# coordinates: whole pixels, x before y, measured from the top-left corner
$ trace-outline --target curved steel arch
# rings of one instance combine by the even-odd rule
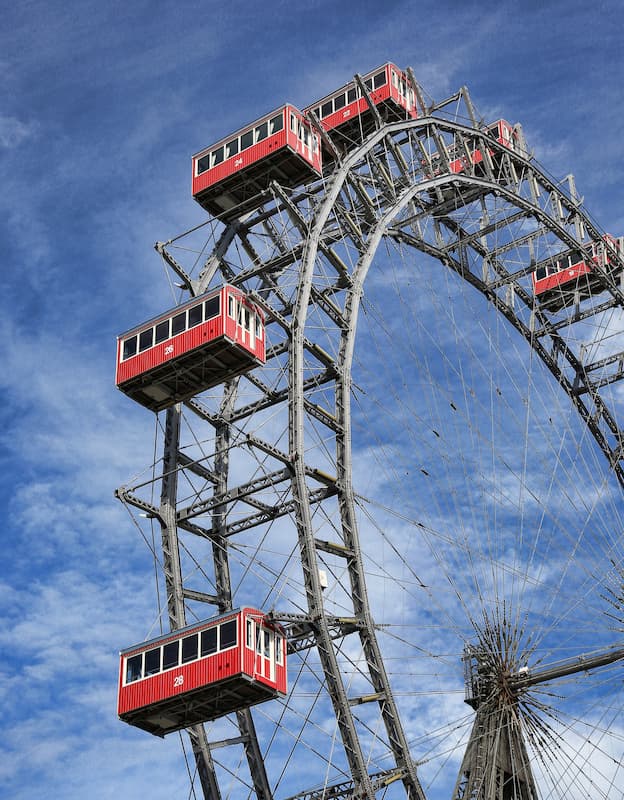
[[[393,219],[417,196],[426,191],[441,191],[450,186],[459,193],[463,187],[506,198],[512,206],[533,219],[539,227],[531,233],[531,242],[549,233],[554,235],[564,249],[581,247],[577,232],[584,231],[597,242],[603,235],[575,201],[528,161],[498,144],[487,142],[487,148],[496,150],[508,172],[518,176],[514,187],[466,174],[427,179],[405,189],[393,206],[384,210],[368,260],[372,258],[382,236],[387,235],[436,257],[479,290],[525,338],[568,394],[612,466],[620,483],[624,485],[624,473],[622,465],[621,430],[615,414],[598,390],[621,379],[624,375],[621,367],[624,353],[610,354],[609,358],[587,364],[582,353],[574,352],[561,335],[562,328],[611,309],[624,307],[624,296],[620,283],[623,263],[619,254],[613,253],[613,267],[608,272],[597,264],[596,271],[602,283],[599,302],[593,299],[579,308],[555,316],[541,309],[539,303],[527,289],[525,280],[537,267],[534,261],[524,268],[511,273],[496,255],[497,248],[484,248],[479,235],[452,224],[446,230],[447,236],[443,243],[430,243],[407,230],[413,220],[408,217],[389,230]],[[391,125],[371,136],[365,144],[355,151],[336,173],[317,216],[325,220],[339,199],[340,190],[359,161],[382,140],[396,131],[428,131],[434,126],[438,131],[450,131],[467,138],[473,135],[472,129],[431,119],[425,119],[402,124]],[[480,258],[495,275],[494,279],[478,275],[474,261]],[[556,215],[537,204],[536,197],[547,193]],[[427,214],[439,216],[448,202],[427,208]],[[604,373],[599,380],[592,380],[590,372],[615,366],[615,370]],[[528,319],[515,308],[516,297],[531,314]],[[318,221],[310,239],[323,238]],[[503,226],[503,220],[493,230],[499,235]],[[302,273],[302,281],[308,280],[309,267]],[[524,196],[527,188],[534,197],[528,199]],[[468,249],[472,250],[472,260],[466,258]],[[481,137],[481,146],[485,152],[485,137]],[[588,395],[589,403],[583,402],[583,395]],[[507,297],[500,296],[504,288]]]
[[[170,623],[174,629],[186,623],[185,605],[205,603],[222,611],[236,604],[229,559],[233,541],[248,530],[270,528],[278,519],[294,520],[307,607],[301,612],[273,610],[288,628],[292,653],[316,648],[344,751],[344,778],[296,796],[315,797],[373,797],[378,790],[401,783],[408,798],[424,798],[383,662],[368,598],[357,527],[352,479],[350,391],[352,362],[359,305],[366,276],[384,237],[433,256],[479,290],[528,342],[572,401],[623,485],[622,433],[617,412],[602,390],[624,377],[624,352],[587,356],[568,333],[577,323],[624,306],[624,297],[617,280],[623,268],[618,254],[612,253],[612,270],[597,269],[599,293],[555,314],[541,308],[530,291],[530,275],[541,261],[603,235],[580,207],[574,193],[557,186],[525,155],[500,146],[482,131],[445,118],[441,115],[387,125],[374,133],[338,163],[328,181],[291,194],[273,184],[274,202],[214,232],[215,246],[195,280],[171,255],[171,243],[157,247],[192,295],[203,291],[218,278],[246,287],[267,310],[272,334],[266,368],[227,385],[220,403],[198,398],[185,403],[188,412],[215,431],[211,451],[190,459],[180,443],[181,407],[167,411],[159,507],[143,497],[138,486],[118,490],[119,497],[160,522]],[[221,796],[212,751],[229,744],[244,747],[254,793],[263,799],[273,797],[251,711],[237,714],[237,736],[210,742],[202,726],[190,733],[205,797]],[[212,592],[191,588],[184,576],[180,556],[180,534],[211,545],[213,563]],[[349,613],[337,614],[324,600],[319,553],[345,560]],[[353,708],[373,708],[378,738],[392,758],[392,767],[370,774],[361,739],[373,722],[356,718]],[[358,673],[358,693],[351,693],[342,671],[352,637],[357,635],[365,663]],[[249,429],[251,420],[271,413],[287,427],[287,447],[280,429],[274,442]],[[314,426],[334,441],[333,451],[310,445]],[[233,473],[229,459],[243,450],[252,454],[251,464]],[[463,172],[451,173],[449,153],[466,155]],[[480,210],[468,225],[459,212],[468,207]],[[469,155],[478,147],[483,154],[483,164],[475,165]],[[328,507],[323,525],[317,522],[319,508]],[[191,488],[183,495],[178,487],[183,478]],[[239,385],[248,387],[253,397],[246,401]],[[327,529],[333,538],[320,538]]]

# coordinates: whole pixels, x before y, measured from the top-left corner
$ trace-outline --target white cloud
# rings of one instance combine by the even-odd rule
[[[0,148],[13,149],[18,147],[34,135],[37,130],[37,123],[26,123],[13,116],[0,115]]]

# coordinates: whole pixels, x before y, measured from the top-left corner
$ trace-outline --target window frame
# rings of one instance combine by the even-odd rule
[[[239,146],[240,144],[238,136],[234,138],[225,144],[226,159],[232,158],[240,152]]]
[[[238,646],[238,631],[237,618],[223,622],[219,624],[219,637],[218,652],[222,652]],[[227,626],[232,626],[234,633],[234,642],[225,646],[222,645],[222,635],[223,629]]]
[[[377,90],[381,88],[387,84],[388,80],[385,68],[377,72],[372,78],[373,90]]]
[[[160,673],[163,671],[162,666],[162,646],[158,646],[150,649],[144,652],[144,658],[143,673],[145,678],[147,678]],[[154,654],[157,656],[157,664],[155,663],[150,667],[150,671],[148,673],[148,657]]]
[[[284,126],[284,121],[283,112],[277,115],[276,115],[269,120],[269,135],[273,135],[283,130]]]
[[[187,320],[187,309],[179,313],[175,314],[171,317],[171,336],[172,338],[179,335],[183,333],[188,329]],[[174,323],[180,319],[184,319],[184,326],[177,330],[174,329],[175,327]]]
[[[199,654],[199,658],[205,658],[213,655],[218,652],[218,625],[214,625],[205,629],[200,632]],[[212,649],[212,642],[208,642],[210,649],[207,650],[204,642],[208,635],[214,635],[214,649]]]
[[[154,344],[157,345],[169,339],[171,335],[171,319],[169,318],[158,323],[154,327]],[[163,326],[166,326],[166,334],[163,338],[159,338],[159,329],[164,330]]]
[[[187,331],[203,323],[203,302],[202,302],[188,308],[187,321]],[[194,317],[199,317],[195,321],[191,322],[191,314]]]
[[[225,158],[225,145],[221,145],[211,152],[211,168],[213,168],[224,162]]]
[[[150,349],[154,346],[154,330],[153,326],[139,332],[138,337],[138,352],[142,353]],[[147,342],[147,339],[143,338],[149,335],[149,343],[143,344],[143,341]]]
[[[163,651],[162,660],[162,672],[179,667],[181,665],[180,658],[180,645],[181,639],[177,639],[173,641],[165,643],[162,647]],[[177,650],[177,658],[175,663],[168,663],[168,665],[165,665],[165,652],[167,649],[172,650],[174,645],[176,646]]]
[[[269,137],[269,120],[265,120],[254,128],[254,143],[256,144],[265,139]]]
[[[221,309],[220,294],[214,296],[209,298],[204,301],[204,320],[207,321],[214,319],[220,316]],[[209,308],[209,303],[216,307],[216,311],[213,313]]]
[[[180,657],[182,665],[198,660],[199,656],[199,649],[200,645],[199,640],[199,633],[195,632],[181,638]],[[194,639],[194,649],[191,650],[192,655],[185,654],[185,643],[192,642]],[[186,649],[188,650],[188,645]]]
[[[198,177],[211,169],[210,162],[211,164],[211,154],[210,152],[196,158],[196,177]],[[208,164],[205,167],[201,166],[204,163]]]
[[[137,654],[128,656],[125,657],[124,685],[129,685],[143,679],[144,677],[143,671],[144,667],[144,658],[143,660],[144,653],[142,652]],[[130,668],[132,663],[140,665],[136,677],[129,678],[130,672]]]
[[[271,646],[273,642],[274,638],[274,633],[267,627],[263,628],[264,633],[263,638],[263,651],[262,653],[263,657],[270,660],[272,658],[271,651]]]
[[[122,340],[121,356],[121,360],[125,361],[137,355],[138,353],[138,335],[136,334],[132,336]],[[127,353],[127,346],[130,342],[134,342],[134,348],[131,353]]]
[[[330,116],[333,112],[334,108],[333,107],[333,97],[324,103],[320,107],[321,112],[320,119],[324,119],[325,117]]]
[[[240,148],[239,152],[242,152],[250,147],[254,145],[254,128],[250,129],[241,134],[240,139]]]

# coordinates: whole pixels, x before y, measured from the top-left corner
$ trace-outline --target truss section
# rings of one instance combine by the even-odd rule
[[[613,250],[607,267],[596,265],[591,290],[552,310],[541,306],[532,290],[532,273],[564,254],[605,238],[584,211],[571,178],[560,184],[550,179],[523,147],[511,150],[488,136],[461,94],[416,120],[381,126],[342,159],[336,149],[336,166],[329,178],[291,192],[274,183],[265,206],[225,226],[216,220],[156,248],[192,296],[226,281],[245,288],[267,313],[267,365],[169,410],[159,418],[161,457],[148,477],[118,489],[120,500],[154,523],[160,535],[170,625],[174,628],[246,602],[262,604],[287,628],[294,667],[293,697],[310,697],[307,708],[293,698],[270,718],[261,717],[264,733],[259,739],[251,712],[239,712],[230,736],[220,728],[193,731],[193,745],[205,797],[219,797],[219,783],[235,769],[214,763],[216,750],[242,748],[249,771],[243,786],[258,797],[273,797],[266,769],[279,742],[295,760],[303,750],[314,775],[293,773],[312,787],[291,797],[371,797],[425,798],[385,667],[368,596],[355,508],[351,438],[352,366],[359,309],[367,276],[397,249],[412,252],[415,271],[421,254],[434,258],[438,268],[451,270],[485,296],[544,363],[578,411],[620,482],[624,484],[624,452],[618,395],[612,390],[624,375],[624,347],[613,331],[623,304],[621,255]],[[476,783],[486,779],[487,765],[477,774],[466,769],[456,797],[477,797]],[[481,711],[467,759],[494,731]],[[528,800],[536,796],[530,778],[512,771],[523,790],[511,796]],[[280,786],[292,786],[293,774],[278,770]],[[524,753],[520,739],[507,749]]]

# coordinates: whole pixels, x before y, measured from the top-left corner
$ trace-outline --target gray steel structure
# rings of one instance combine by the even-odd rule
[[[425,797],[385,667],[369,602],[359,539],[352,474],[351,429],[352,364],[358,315],[365,279],[383,240],[432,256],[477,289],[523,337],[573,403],[620,481],[624,485],[624,436],[603,389],[624,377],[624,352],[589,355],[574,335],[575,326],[610,309],[624,307],[621,256],[613,250],[610,268],[595,267],[596,294],[554,313],[542,309],[531,291],[531,274],[542,262],[604,235],[583,211],[571,177],[564,186],[548,177],[522,145],[510,150],[486,135],[464,90],[441,103],[427,105],[415,80],[420,116],[415,120],[385,124],[377,114],[377,131],[347,149],[336,146],[334,170],[318,183],[288,193],[274,181],[258,208],[224,225],[211,220],[212,251],[203,253],[194,276],[174,255],[175,239],[156,247],[189,296],[226,281],[246,289],[266,311],[269,343],[266,367],[226,384],[220,397],[200,396],[165,412],[162,459],[152,480],[117,490],[119,499],[155,521],[160,529],[170,628],[185,626],[189,606],[202,618],[237,605],[233,558],[241,547],[257,547],[259,569],[262,542],[280,527],[280,547],[289,529],[297,554],[306,601],[302,609],[284,593],[284,607],[275,606],[273,614],[288,630],[291,654],[316,655],[340,740],[342,766],[314,788],[301,787],[300,798],[374,797],[387,790],[414,800]],[[495,736],[485,694],[473,699],[477,719],[453,798],[533,800],[537,795],[516,710],[524,685],[517,675],[515,689],[496,710],[495,729],[506,728],[507,738]],[[210,740],[202,725],[189,732],[204,798],[224,797],[213,758],[217,748],[241,747],[248,765],[248,794],[267,800],[275,796],[251,711],[237,713],[233,736]],[[387,770],[370,771],[366,752],[371,734],[391,759]],[[341,562],[340,603],[326,600],[323,572]],[[448,165],[461,154],[466,160],[462,172],[451,172]],[[211,560],[190,555],[195,545],[211,552]],[[182,426],[203,431],[181,439]],[[474,166],[470,155],[479,148],[483,161]],[[150,493],[160,484],[160,500]],[[276,581],[285,576],[275,567]]]

